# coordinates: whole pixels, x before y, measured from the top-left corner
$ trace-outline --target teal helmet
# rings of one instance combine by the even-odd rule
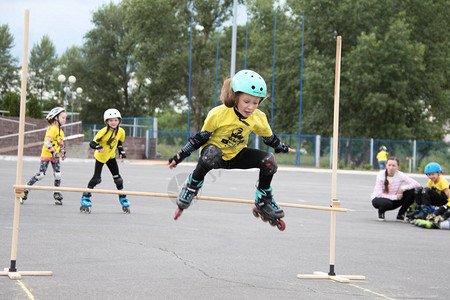
[[[442,173],[442,169],[440,165],[439,164],[435,162],[431,162],[425,166],[424,173],[427,174],[436,172],[438,173]]]
[[[257,73],[251,70],[241,70],[234,75],[231,82],[231,86],[234,92],[241,92],[249,94],[258,97],[265,98],[267,94],[267,88],[265,80]]]

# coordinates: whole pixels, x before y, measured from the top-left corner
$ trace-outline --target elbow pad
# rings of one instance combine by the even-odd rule
[[[44,144],[48,149],[52,148],[53,145],[52,145],[51,141],[47,140],[45,140]]]
[[[95,141],[91,141],[89,145],[91,148],[96,150],[102,148],[102,146],[101,146],[97,143]]]

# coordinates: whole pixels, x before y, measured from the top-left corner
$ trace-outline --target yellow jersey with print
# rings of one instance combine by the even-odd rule
[[[223,160],[229,160],[235,157],[241,150],[247,146],[249,134],[253,132],[259,136],[268,137],[272,135],[272,131],[268,123],[266,115],[261,111],[257,109],[247,118],[242,118],[240,119],[233,108],[229,108],[224,105],[220,105],[210,110],[202,128],[202,131],[207,131],[212,133],[209,139],[202,147],[202,149],[206,146],[212,144],[220,148],[223,153]]]
[[[384,150],[380,151],[377,155],[377,157],[376,157],[378,161],[386,161],[387,159],[387,157],[388,153]]]
[[[109,130],[107,125],[98,132],[93,140],[106,150],[104,152],[100,152],[97,150],[95,150],[94,156],[98,161],[102,163],[106,163],[110,159],[115,158],[115,154],[118,143],[118,141],[124,142],[125,138],[125,132],[123,128],[119,127],[116,134]],[[112,136],[113,138],[110,144],[107,143]]]
[[[63,130],[59,128],[56,124],[54,124],[49,127],[48,128],[46,132],[44,141],[48,140],[50,137],[50,141],[56,153],[60,153],[60,149],[64,139],[64,134]],[[52,158],[52,154],[48,148],[46,146],[44,142],[41,153],[41,159],[47,159]]]
[[[440,191],[443,192],[444,190],[449,188],[449,183],[446,179],[441,176],[439,179],[440,180],[436,183],[435,183],[431,180],[428,181],[427,186],[431,188],[433,186]],[[448,197],[447,200],[448,202],[447,204],[449,207],[450,203],[450,197]]]

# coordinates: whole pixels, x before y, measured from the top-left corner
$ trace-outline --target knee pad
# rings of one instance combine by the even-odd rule
[[[428,194],[433,190],[428,187],[424,187],[422,190],[422,194]]]
[[[260,169],[263,175],[272,175],[276,173],[277,171],[278,166],[277,165],[275,155],[274,157],[273,153],[270,153],[262,160],[260,165]]]
[[[45,173],[44,172],[40,172],[35,175],[35,176],[37,180],[37,181],[41,180],[45,177]]]
[[[94,187],[100,183],[101,183],[101,177],[93,177],[89,182],[88,186],[90,187]]]
[[[123,187],[123,180],[121,176],[119,175],[114,175],[113,178],[115,184],[118,189],[122,189]]]
[[[421,194],[423,189],[422,187],[417,187],[415,188],[414,189],[414,193],[417,194]]]
[[[223,154],[223,153],[217,146],[213,145],[208,145],[202,150],[201,155],[199,161],[201,164],[209,169],[212,169],[218,166],[218,164],[222,158]]]
[[[61,177],[61,172],[55,172],[54,174],[55,180],[61,180],[62,176]]]

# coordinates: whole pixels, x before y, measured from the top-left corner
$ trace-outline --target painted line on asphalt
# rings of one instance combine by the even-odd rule
[[[35,298],[25,285],[20,281],[22,280],[17,280],[18,284],[20,285],[27,295],[29,299],[34,300]]]
[[[383,298],[385,299],[394,300],[396,299],[394,298],[392,298],[380,293],[375,292],[366,288],[363,288],[358,286],[354,284],[348,284],[351,286],[355,287],[364,291],[365,292],[367,292]]]

